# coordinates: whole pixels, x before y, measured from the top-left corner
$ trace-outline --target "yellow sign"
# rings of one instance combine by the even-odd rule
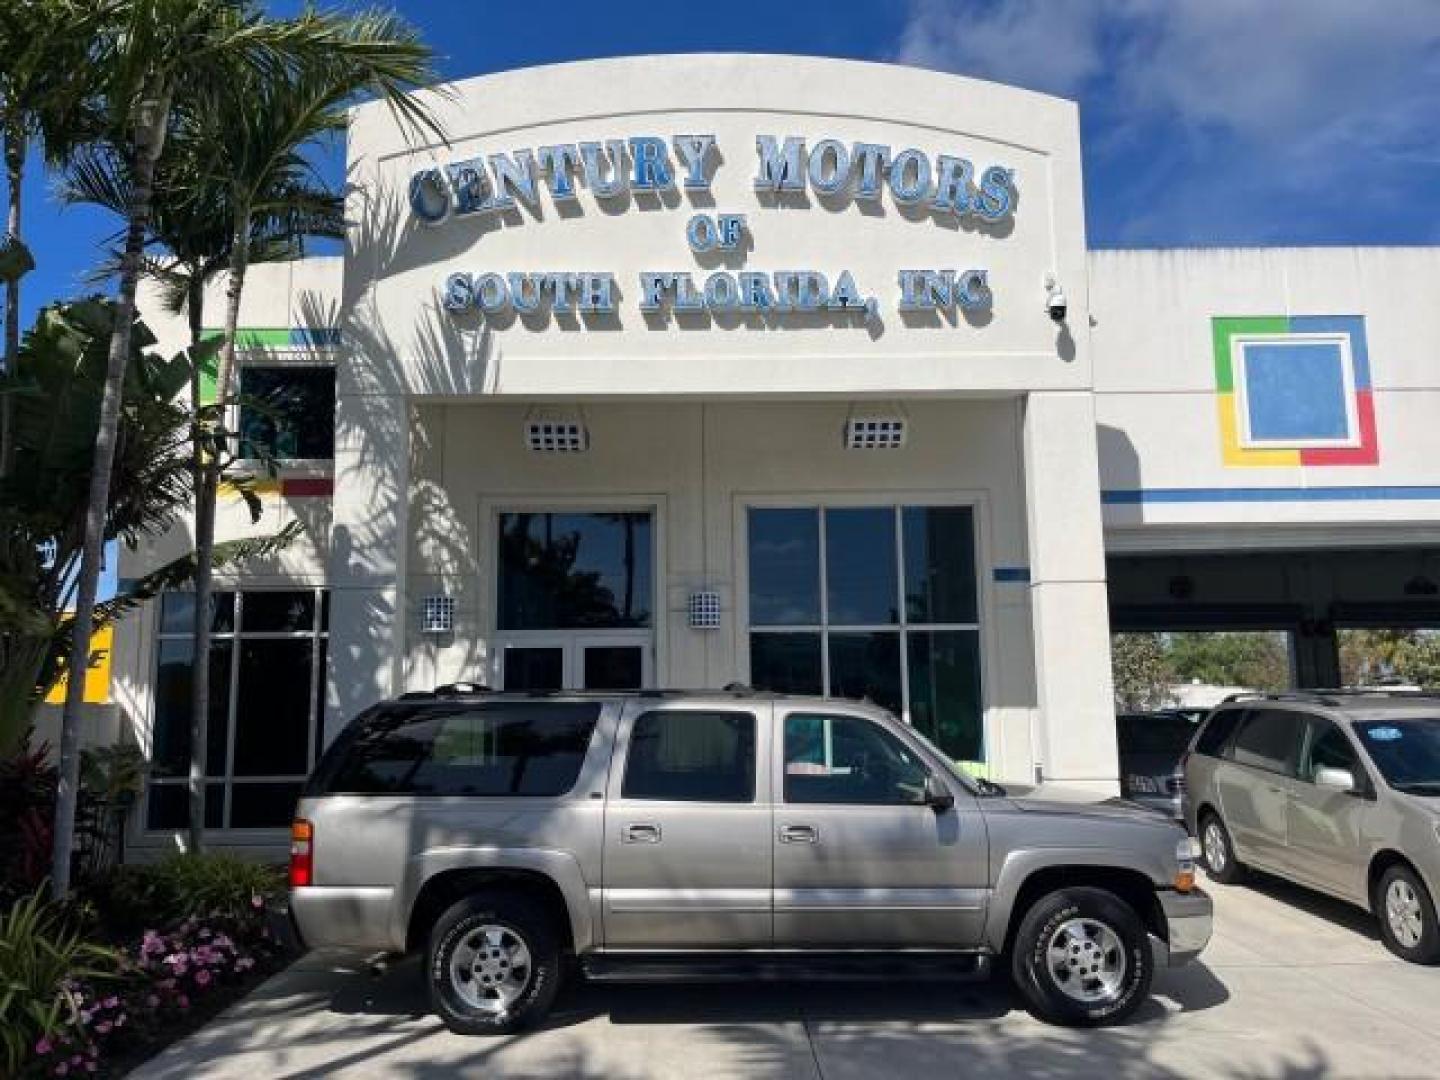
[[[84,700],[85,704],[108,704],[110,699],[111,658],[114,626],[109,624],[99,629],[91,637],[91,661],[85,674]],[[44,699],[46,704],[63,705],[67,691],[68,678],[62,677],[51,689]]]

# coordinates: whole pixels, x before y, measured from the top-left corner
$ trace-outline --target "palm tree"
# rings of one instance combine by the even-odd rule
[[[190,103],[182,130],[193,143],[195,161],[208,163],[212,180],[224,187],[231,218],[225,324],[221,341],[212,417],[213,450],[204,455],[197,479],[196,508],[195,650],[192,669],[190,811],[190,845],[198,851],[203,842],[207,724],[209,712],[211,553],[214,544],[215,512],[223,444],[229,441],[224,419],[233,399],[238,319],[247,270],[254,258],[256,235],[285,238],[334,233],[343,206],[340,196],[318,185],[304,153],[315,144],[345,131],[348,106],[364,91],[380,94],[409,126],[439,133],[429,113],[415,105],[406,92],[431,79],[430,52],[406,23],[391,15],[373,13],[350,17],[337,26],[338,47],[320,62],[302,64],[282,73],[248,72],[225,84],[212,86]]]
[[[73,625],[73,655],[88,656],[103,552],[105,517],[136,294],[151,214],[155,175],[172,123],[172,103],[184,106],[210,92],[256,74],[280,77],[305,64],[336,63],[347,54],[363,62],[366,42],[354,50],[342,19],[310,10],[291,20],[271,20],[255,0],[88,0],[105,13],[96,35],[96,60],[86,68],[99,76],[106,111],[108,139],[129,165],[132,181],[123,249],[120,257],[115,319],[96,439]],[[83,699],[83,679],[69,682],[62,724],[60,752],[60,780],[55,819],[52,886],[57,897],[68,893],[79,768],[79,717]],[[397,88],[382,63],[375,66],[381,86]],[[419,113],[419,106],[405,100],[394,105],[404,116]]]
[[[95,82],[86,78],[92,33],[101,5],[82,6],[70,0],[15,0],[0,6],[0,132],[7,189],[6,245],[17,261],[4,276],[6,287],[2,371],[13,369],[20,342],[20,279],[34,264],[21,242],[23,184],[29,149],[37,141],[50,163],[60,162],[73,147],[93,133],[92,107]],[[0,478],[9,473],[13,454],[13,402],[7,397],[0,406]]]

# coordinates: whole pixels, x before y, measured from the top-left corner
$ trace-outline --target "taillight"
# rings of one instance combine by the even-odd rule
[[[292,888],[312,885],[313,879],[313,826],[308,820],[296,819],[292,824],[289,872],[289,883]]]

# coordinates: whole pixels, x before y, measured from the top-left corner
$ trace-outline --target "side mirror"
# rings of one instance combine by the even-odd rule
[[[1355,793],[1357,789],[1355,778],[1352,772],[1346,769],[1329,767],[1321,767],[1315,771],[1314,782],[1318,787],[1330,789],[1348,793]]]
[[[924,783],[923,796],[924,803],[932,808],[936,813],[940,813],[953,807],[955,800],[953,795],[943,783],[933,775],[927,775]]]

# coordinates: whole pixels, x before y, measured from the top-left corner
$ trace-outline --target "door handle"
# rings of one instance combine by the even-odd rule
[[[659,843],[661,839],[661,830],[658,824],[638,823],[625,826],[623,837],[625,843]]]
[[[812,825],[782,825],[779,830],[778,835],[780,843],[818,843],[818,830]]]

